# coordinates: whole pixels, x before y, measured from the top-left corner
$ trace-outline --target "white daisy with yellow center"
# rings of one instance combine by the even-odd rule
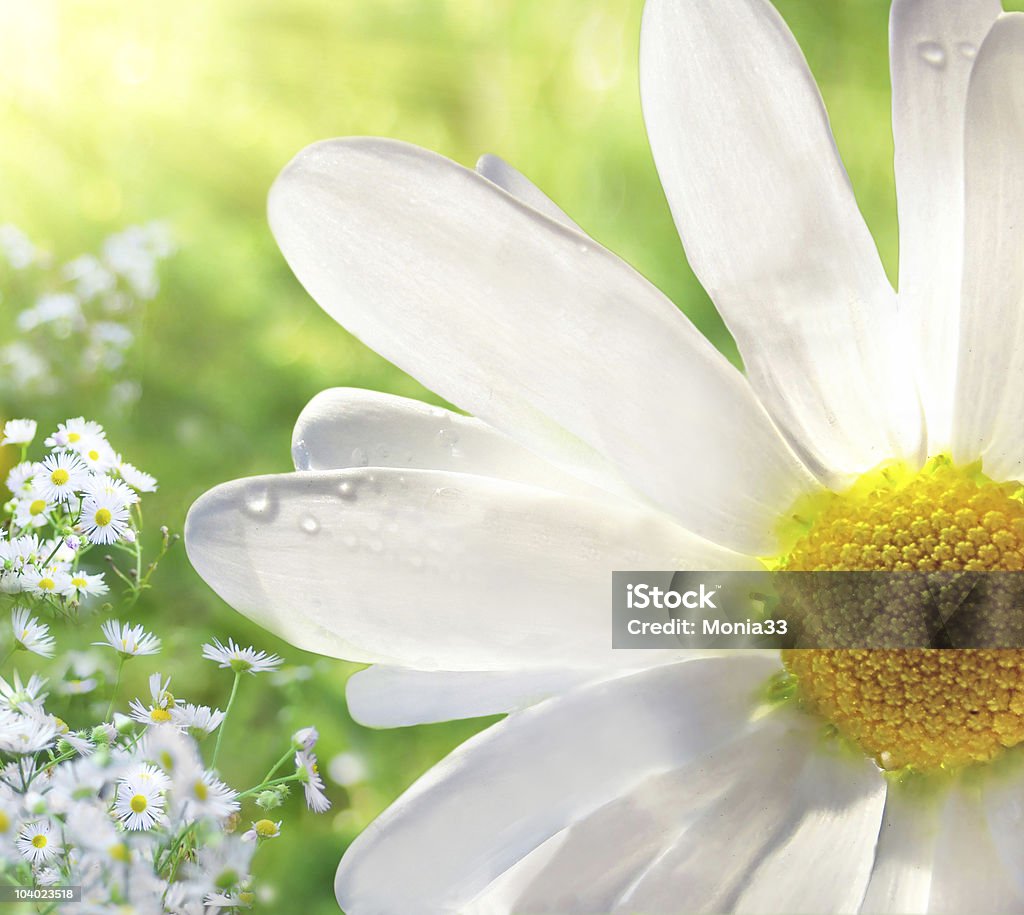
[[[335,887],[342,907],[351,912],[1014,911],[1024,910],[1024,654],[1022,650],[743,653],[697,660],[684,652],[610,650],[609,573],[617,569],[1021,570],[1024,565],[1024,261],[1019,238],[1024,186],[1024,18],[988,0],[894,0],[890,44],[901,256],[898,298],[886,277],[835,147],[822,101],[795,40],[767,0],[647,0],[641,46],[642,103],[655,160],[689,260],[736,338],[747,373],[737,372],[660,292],[588,236],[520,173],[489,156],[473,172],[424,150],[386,139],[324,141],[298,154],[271,190],[270,222],[287,261],[315,300],[362,341],[475,418],[370,391],[323,392],[302,412],[292,441],[297,473],[231,482],[204,495],[191,510],[185,537],[194,566],[235,607],[304,649],[377,665],[351,678],[347,696],[355,717],[385,726],[507,712],[507,718],[453,753],[403,795],[345,854]]]

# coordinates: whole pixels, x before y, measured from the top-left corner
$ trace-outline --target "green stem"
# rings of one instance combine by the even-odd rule
[[[245,797],[262,791],[273,786],[301,780],[300,774],[292,774],[292,775],[280,777],[275,779],[266,781],[261,784],[241,792],[236,796],[239,798]]]
[[[229,699],[225,709],[224,717],[218,730],[217,740],[215,746],[210,766],[211,770],[215,768],[218,759],[223,737],[226,727],[237,693],[242,671],[236,671]]]
[[[104,721],[110,721],[120,684],[123,670],[126,659],[126,655],[121,655],[114,686],[109,705],[105,716]]]

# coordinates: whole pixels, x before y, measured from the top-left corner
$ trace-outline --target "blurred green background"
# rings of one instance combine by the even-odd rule
[[[386,135],[427,146],[471,167],[484,151],[500,154],[525,172],[603,244],[622,255],[668,294],[718,346],[735,359],[729,336],[684,261],[646,144],[637,89],[637,50],[642,0],[182,0],[172,3],[101,0],[0,0],[0,223],[14,223],[60,259],[96,249],[102,238],[132,223],[166,220],[181,249],[164,267],[162,292],[146,309],[143,332],[128,371],[142,382],[142,399],[125,415],[102,414],[85,391],[68,390],[59,404],[0,404],[0,415],[31,411],[47,427],[80,412],[102,421],[127,458],[160,478],[161,491],[145,500],[147,520],[180,530],[187,507],[202,491],[228,478],[289,469],[290,428],[302,405],[323,387],[352,384],[436,401],[431,394],[353,339],[308,298],[280,258],[265,222],[265,195],[278,170],[302,147],[320,138],[352,134]],[[231,675],[199,660],[199,644],[214,634],[280,652],[294,668],[287,684],[248,679],[226,739],[225,777],[240,787],[260,777],[293,729],[313,722],[321,729],[323,768],[339,752],[356,753],[366,763],[365,777],[344,788],[326,778],[335,808],[323,818],[307,814],[293,797],[283,837],[261,850],[256,862],[268,912],[335,913],[331,879],[339,857],[352,838],[406,786],[485,721],[377,732],[357,727],[346,715],[343,685],[355,666],[304,654],[251,627],[197,579],[180,548],[163,566],[137,617],[165,638],[164,652],[154,665],[135,664],[125,695],[140,695],[150,669],[175,674],[177,692],[192,701],[224,705]],[[893,278],[897,251],[888,88],[886,0],[785,0],[778,5],[802,44],[824,95],[859,200]],[[0,309],[24,307],[7,297]]]

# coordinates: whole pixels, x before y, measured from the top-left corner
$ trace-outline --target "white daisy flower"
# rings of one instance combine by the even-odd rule
[[[31,616],[31,611],[24,607],[16,607],[12,609],[11,621],[14,638],[18,647],[47,658],[53,657],[55,650],[55,640],[49,633],[48,625]]]
[[[27,419],[18,419],[5,422],[2,433],[3,437],[0,441],[0,446],[11,445],[26,445],[32,442],[36,434],[37,424],[35,420]]]
[[[161,767],[146,763],[135,763],[128,768],[121,780],[123,783],[165,793],[171,786],[171,780]]]
[[[95,438],[83,438],[78,444],[71,447],[91,471],[98,474],[104,474],[116,467],[118,459],[117,454],[105,439]]]
[[[70,576],[65,570],[63,566],[56,563],[41,569],[30,567],[23,570],[19,576],[21,590],[42,596],[62,596],[71,592]]]
[[[300,771],[307,807],[317,813],[322,813],[330,809],[331,804],[324,791],[325,785],[319,773],[317,756],[313,753],[305,750],[301,750],[296,753],[295,759],[296,767]]]
[[[69,585],[73,592],[73,596],[79,600],[85,597],[106,594],[109,590],[102,573],[87,573],[81,570],[76,570],[69,573]]]
[[[301,414],[292,443],[298,473],[232,482],[207,493],[191,510],[185,536],[193,566],[237,609],[304,649],[379,665],[354,676],[347,687],[352,714],[366,723],[392,725],[509,712],[418,782],[347,850],[336,881],[341,907],[377,911],[1018,911],[1023,908],[1024,650],[811,651],[698,659],[674,652],[616,652],[610,649],[607,584],[613,569],[1024,570],[1024,313],[1019,221],[1024,205],[1024,93],[1010,90],[1024,80],[1024,17],[988,2],[894,0],[890,32],[901,262],[898,299],[859,211],[804,55],[767,0],[647,0],[641,44],[641,87],[652,152],[690,263],[730,328],[747,371],[739,374],[660,292],[588,236],[524,176],[490,156],[472,172],[425,150],[378,138],[325,141],[299,154],[271,190],[269,220],[286,258],[310,294],[356,336],[475,419],[368,391],[325,391]]]
[[[31,527],[40,528],[49,523],[49,514],[56,506],[55,502],[48,501],[41,489],[33,485],[23,496],[16,501],[14,513],[14,522],[16,527],[23,529]]]
[[[114,620],[108,620],[102,624],[101,628],[104,636],[104,641],[93,642],[92,644],[112,648],[124,657],[158,654],[161,646],[161,640],[148,632],[140,625],[133,625]]]
[[[198,740],[209,735],[220,726],[224,719],[224,712],[218,709],[187,703],[182,705],[178,705],[170,709],[172,720],[176,727]]]
[[[175,773],[171,789],[171,793],[175,804],[182,812],[182,816],[187,822],[202,817],[210,817],[222,821],[238,810],[240,806],[237,799],[237,793],[213,774],[197,764],[179,768]]]
[[[36,463],[29,461],[24,461],[14,466],[8,473],[5,484],[12,494],[23,495],[30,489],[33,479],[40,469]]]
[[[157,489],[157,481],[155,477],[138,469],[128,462],[119,461],[117,469],[124,481],[133,488],[141,492],[155,492]]]
[[[54,717],[31,711],[29,713],[16,715],[14,719],[0,726],[0,750],[19,756],[32,755],[50,747],[55,743],[58,735],[58,726]]]
[[[145,705],[141,699],[133,699],[130,703],[131,715],[132,719],[146,725],[160,725],[172,723],[175,706],[175,699],[169,691],[170,677],[163,681],[159,673],[153,673],[149,679],[151,701],[149,705]]]
[[[67,451],[58,451],[50,454],[37,466],[37,473],[34,479],[34,485],[47,501],[58,503],[68,502],[82,490],[90,477],[90,470],[77,454]]]
[[[211,643],[203,643],[203,657],[217,662],[219,667],[252,674],[276,670],[283,661],[279,656],[256,649],[252,646],[242,648],[230,638],[226,646],[214,637]]]
[[[41,819],[24,824],[19,830],[16,844],[18,852],[34,866],[45,864],[63,851],[60,832],[59,828],[55,822],[49,819]]]
[[[18,671],[16,669],[10,682],[0,676],[0,708],[4,708],[21,713],[27,713],[42,714],[43,704],[49,693],[44,689],[48,681],[39,675],[34,673],[30,676],[27,682],[23,682]]]
[[[276,838],[280,836],[282,821],[273,821],[265,818],[258,821],[253,821],[250,829],[243,834],[243,840],[253,842]]]
[[[114,813],[128,831],[144,831],[152,828],[165,818],[165,802],[162,792],[151,784],[122,782],[118,785],[116,799],[114,803]]]
[[[84,491],[87,496],[97,499],[104,496],[109,496],[113,497],[124,506],[129,506],[138,502],[139,498],[137,494],[125,481],[117,479],[106,474],[96,474],[87,484]]]
[[[109,493],[88,496],[83,502],[80,521],[82,531],[92,544],[111,544],[123,539],[129,530],[130,516],[127,506],[119,494]]]
[[[314,727],[307,727],[299,730],[292,735],[292,744],[298,749],[309,751],[313,749],[318,741],[319,735],[318,730]]]
[[[97,441],[104,441],[106,437],[103,427],[98,423],[86,420],[82,417],[76,417],[58,425],[58,430],[43,441],[48,448],[70,448],[77,449],[84,440]]]

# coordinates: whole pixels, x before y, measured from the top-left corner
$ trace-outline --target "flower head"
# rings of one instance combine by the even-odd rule
[[[16,844],[18,852],[34,866],[38,866],[52,860],[62,852],[61,834],[55,823],[49,819],[40,819],[25,824],[19,830]]]
[[[130,657],[142,655],[152,655],[159,652],[161,644],[160,639],[145,631],[141,625],[133,625],[113,620],[108,620],[102,624],[101,628],[104,636],[104,641],[95,642],[91,644],[112,648],[124,657]]]
[[[238,673],[245,672],[252,674],[275,670],[283,662],[279,656],[255,649],[252,645],[243,649],[230,638],[226,646],[214,637],[211,643],[203,644],[203,657],[217,662],[219,667],[231,669]]]
[[[15,607],[12,611],[11,621],[14,638],[18,647],[47,658],[53,657],[55,648],[55,640],[49,633],[49,626],[39,622],[36,618],[31,616],[31,611],[23,607]]]
[[[29,419],[17,419],[8,421],[4,424],[0,446],[11,445],[27,445],[34,439],[37,427],[36,421]]]

